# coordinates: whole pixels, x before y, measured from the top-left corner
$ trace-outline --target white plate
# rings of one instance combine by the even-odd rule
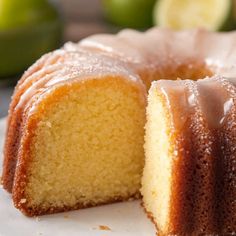
[[[43,216],[36,218],[29,218],[24,216],[21,212],[14,208],[11,198],[11,195],[7,193],[0,187],[0,236],[77,236],[155,236],[155,230],[153,225],[147,218],[143,210],[140,206],[140,201],[120,203],[86,209],[51,215]],[[6,119],[0,121],[0,174],[2,171],[2,149],[6,124]],[[106,226],[110,228],[110,230],[102,230],[99,226]]]

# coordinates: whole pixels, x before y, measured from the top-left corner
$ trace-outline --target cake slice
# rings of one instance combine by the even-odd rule
[[[6,142],[3,178],[4,187],[12,193],[15,206],[28,216],[33,216],[82,208],[140,197],[141,176],[144,162],[144,153],[143,149],[146,99],[146,91],[142,82],[136,74],[126,68],[123,64],[105,56],[92,54],[82,51],[72,51],[66,52],[62,50],[51,54],[46,60],[44,68],[38,70],[32,70],[19,85],[12,103],[12,113],[9,117],[10,123]],[[60,58],[54,61],[55,54],[60,54]]]
[[[143,204],[148,215],[154,222],[158,230],[159,235],[180,235],[190,226],[181,224],[190,212],[190,205],[181,205],[180,202],[184,201],[185,197],[181,192],[186,191],[190,191],[190,185],[189,189],[185,189],[189,180],[183,177],[187,170],[188,166],[192,164],[190,160],[190,133],[184,128],[188,122],[185,102],[186,104],[187,93],[181,81],[175,81],[175,85],[170,81],[165,81],[165,87],[163,88],[161,83],[157,82],[153,82],[149,91],[147,113],[147,118],[145,142],[145,152],[146,156],[142,182],[141,194],[143,195]],[[164,92],[171,87],[171,92],[167,94]],[[175,105],[172,107],[173,101],[175,101]],[[182,184],[178,183],[182,178]],[[182,114],[180,118],[179,114]]]
[[[214,77],[196,81],[186,80],[153,82],[148,96],[147,119],[145,141],[145,152],[146,156],[142,182],[141,192],[143,196],[143,204],[148,215],[156,225],[159,235],[233,235],[235,231],[235,193],[234,176],[235,166],[235,151],[232,147],[235,134],[235,120],[234,115],[236,106],[233,99],[236,90],[233,83],[221,77]],[[229,123],[231,124],[231,130],[227,130]],[[224,111],[218,108],[224,106]]]

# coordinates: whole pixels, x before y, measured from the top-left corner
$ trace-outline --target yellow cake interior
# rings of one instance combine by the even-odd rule
[[[142,186],[141,191],[143,198],[143,203],[147,212],[148,212],[149,216],[153,218],[154,222],[156,222],[158,229],[165,231],[167,226],[170,212],[171,179],[172,176],[171,173],[172,158],[171,153],[171,142],[169,134],[170,130],[169,129],[170,126],[168,114],[165,109],[162,100],[154,89],[151,89],[149,92],[147,112],[147,117],[145,141],[145,156],[146,154],[145,165],[142,180]]]
[[[114,77],[109,77],[102,79],[87,80],[85,83],[64,88],[51,95],[53,102],[48,98],[44,105],[47,109],[43,114],[37,126],[31,146],[30,155],[32,159],[29,165],[29,179],[25,191],[28,206],[33,208],[37,206],[46,210],[52,206],[56,208],[73,208],[77,206],[83,207],[125,199],[137,196],[140,188],[140,182],[144,160],[143,141],[144,143],[145,105],[146,101],[142,97],[141,92],[138,87],[132,86],[130,81]]]

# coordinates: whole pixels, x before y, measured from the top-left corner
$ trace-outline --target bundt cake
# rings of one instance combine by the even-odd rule
[[[146,212],[156,225],[160,235],[234,235],[236,231],[236,162],[235,158],[236,130],[235,120],[236,78],[236,33],[216,33],[199,30],[176,32],[164,29],[153,28],[145,33],[129,30],[122,31],[117,35],[97,35],[87,38],[76,44],[68,43],[61,49],[44,56],[27,71],[17,85],[10,106],[4,156],[4,164],[2,182],[5,189],[12,193],[15,206],[27,215],[31,216],[81,208],[139,197],[140,186]],[[157,80],[151,87],[148,99],[145,145],[146,161],[143,150],[146,101],[147,93],[152,82]],[[144,169],[141,188],[141,178]],[[175,81],[177,77],[183,79]]]

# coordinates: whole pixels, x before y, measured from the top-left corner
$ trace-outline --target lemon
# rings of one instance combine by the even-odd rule
[[[155,0],[103,0],[104,11],[106,16],[111,22],[115,24],[123,27],[140,28],[146,28],[152,26],[152,15],[153,7],[155,3]]]
[[[43,54],[56,48],[60,45],[62,26],[61,20],[57,11],[48,1],[44,0],[0,0],[0,77],[6,77],[15,75],[21,72],[29,66]]]
[[[221,30],[228,30],[234,28],[235,23],[232,14],[232,0],[199,0],[195,1],[191,0],[158,0],[155,5],[153,15],[154,19],[154,23],[159,26],[171,28],[177,30],[194,28],[199,27],[214,31]]]

